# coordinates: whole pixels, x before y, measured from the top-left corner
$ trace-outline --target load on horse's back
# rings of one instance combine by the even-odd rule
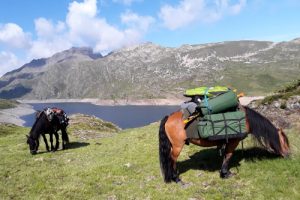
[[[289,154],[289,144],[288,139],[282,129],[278,129],[265,117],[248,107],[239,104],[238,95],[232,90],[226,87],[216,86],[218,87],[204,87],[188,90],[184,95],[191,98],[190,102],[186,102],[181,105],[182,109],[167,116],[162,119],[159,130],[159,155],[161,171],[165,182],[180,181],[176,166],[176,162],[184,145],[191,143],[199,146],[208,147],[216,146],[220,147],[224,146],[223,155],[223,160],[220,172],[220,178],[227,178],[233,175],[229,169],[229,162],[234,152],[240,141],[244,139],[249,133],[253,135],[262,146],[267,150],[275,154],[285,157]]]

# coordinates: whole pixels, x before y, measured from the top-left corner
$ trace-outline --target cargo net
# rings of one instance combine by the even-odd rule
[[[246,135],[246,128],[245,113],[240,111],[238,107],[239,103],[237,95],[234,91],[229,88],[220,86],[213,87],[201,87],[193,89],[187,90],[183,96],[191,97],[191,101],[183,103],[182,106],[183,110],[188,110],[190,116],[197,116],[199,120],[197,127],[197,134],[193,134],[194,136],[197,135],[201,138],[206,138],[210,140],[217,140],[235,138],[244,138]]]
[[[233,138],[242,138],[246,137],[247,133],[246,130],[246,126],[245,113],[241,111],[233,111],[235,112],[230,112],[215,114],[210,114],[206,115],[202,118],[200,120],[197,127],[198,129],[198,133],[200,138],[202,138],[210,140],[220,140],[224,139],[227,140]]]

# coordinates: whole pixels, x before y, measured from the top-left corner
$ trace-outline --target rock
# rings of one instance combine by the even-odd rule
[[[275,109],[276,108],[279,108],[280,107],[280,103],[276,101],[274,104]]]

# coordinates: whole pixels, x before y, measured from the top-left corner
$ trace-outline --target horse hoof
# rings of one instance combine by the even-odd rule
[[[180,178],[179,177],[175,177],[171,179],[176,183],[181,183],[182,182]]]
[[[229,171],[226,173],[222,173],[221,171],[220,176],[221,178],[225,179],[235,176],[236,174]]]

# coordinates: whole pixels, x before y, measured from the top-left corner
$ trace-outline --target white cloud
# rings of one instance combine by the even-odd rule
[[[25,33],[21,27],[16,24],[9,23],[2,26],[0,24],[0,51],[2,47],[18,48],[18,56],[22,50],[22,57],[26,59],[24,62],[36,58],[48,57],[58,52],[69,48],[73,46],[88,46],[93,48],[95,52],[107,53],[115,49],[138,43],[142,41],[143,37],[147,32],[152,23],[154,23],[154,18],[147,16],[141,16],[133,12],[128,11],[120,15],[120,27],[112,25],[103,17],[99,16],[99,11],[96,0],[85,0],[81,2],[74,1],[69,4],[68,12],[66,16],[66,21],[62,22],[63,21],[54,22],[50,19],[46,19],[41,17],[34,20],[35,28],[36,36],[35,38],[31,37],[31,34]],[[14,54],[8,53],[7,50],[1,52],[1,72],[3,73],[12,69],[15,64],[20,64],[20,62]],[[123,2],[131,3],[134,1],[124,1]],[[6,64],[4,64],[6,58],[8,60]]]
[[[51,21],[44,18],[39,18],[35,20],[35,27],[37,34],[38,38],[51,38],[55,37],[55,35],[63,33],[66,29],[65,24],[64,22],[59,21],[56,25],[51,22]]]
[[[113,0],[113,2],[121,3],[125,5],[129,5],[128,6],[132,4],[134,2],[140,2],[143,0]]]
[[[168,5],[164,5],[160,10],[159,16],[163,21],[164,26],[169,29],[173,30],[198,22],[207,23],[211,23],[221,19],[225,15],[237,15],[246,4],[246,0],[239,0],[239,2],[234,4],[231,3],[230,0],[217,0],[213,1],[205,0],[181,0],[179,4],[175,6]]]
[[[12,48],[27,48],[30,43],[30,38],[29,34],[24,33],[23,29],[19,26],[16,24],[12,23],[8,23],[3,26],[0,26],[0,43],[2,43]]]
[[[66,23],[69,29],[70,40],[74,44],[81,45],[90,46],[94,47],[94,50],[100,52],[108,52],[117,48],[118,48],[139,42],[144,34],[148,29],[153,19],[147,16],[140,16],[134,13],[128,12],[121,15],[121,20],[127,27],[123,30],[108,23],[105,18],[97,17],[97,4],[96,0],[86,0],[82,3],[74,2],[70,4]]]
[[[229,7],[229,13],[235,15],[235,14],[239,14],[241,11],[246,5],[246,0],[240,0],[239,3],[236,4]]]
[[[60,21],[55,24],[51,21],[44,18],[39,18],[35,20],[35,28],[37,35],[37,39],[33,41],[31,47],[28,52],[28,59],[46,57],[48,57],[59,51],[61,51],[71,47],[72,45],[70,41],[69,42],[68,34],[66,28],[65,23],[64,23]]]
[[[7,72],[17,68],[20,67],[20,62],[16,56],[12,53],[11,52],[1,51],[0,54],[0,77]]]
[[[135,13],[128,11],[127,12],[122,14],[121,17],[121,21],[129,27],[133,29],[139,30],[145,32],[148,30],[151,25],[152,24],[156,21],[155,20],[153,17],[149,16],[140,16]]]

